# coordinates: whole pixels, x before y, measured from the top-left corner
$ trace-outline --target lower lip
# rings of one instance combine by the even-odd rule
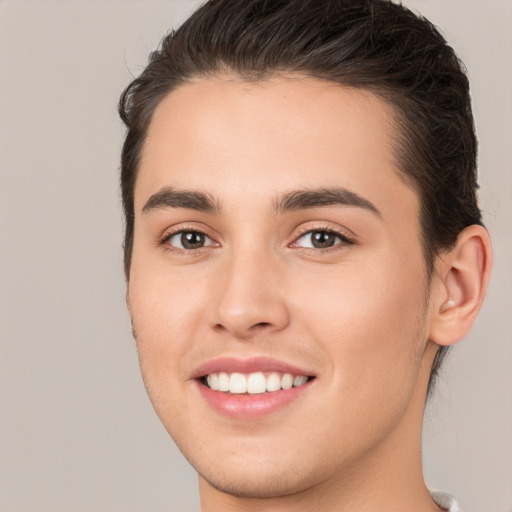
[[[250,420],[261,418],[277,411],[297,400],[307,391],[314,379],[310,379],[306,384],[289,389],[252,395],[246,394],[232,394],[213,390],[208,387],[198,380],[197,382],[201,395],[212,408],[223,414],[233,418]]]

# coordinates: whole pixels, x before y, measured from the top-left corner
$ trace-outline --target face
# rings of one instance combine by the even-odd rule
[[[287,77],[249,84],[231,77],[201,80],[182,86],[168,95],[156,109],[147,135],[135,191],[135,234],[128,297],[144,381],[157,414],[185,456],[201,475],[201,483],[241,496],[273,496],[292,493],[340,477],[380,452],[403,429],[418,387],[428,335],[427,280],[420,242],[417,194],[401,179],[393,153],[393,111],[375,95],[312,79]]]

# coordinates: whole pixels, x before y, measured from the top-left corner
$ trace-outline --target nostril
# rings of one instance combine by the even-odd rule
[[[236,305],[234,299],[227,304],[220,304],[215,307],[211,324],[214,330],[218,333],[228,332],[235,337],[240,338],[249,338],[255,335],[276,330],[281,330],[287,326],[289,321],[289,315],[284,303],[272,303],[268,300],[264,301],[260,301],[245,299],[246,303]]]
[[[268,328],[272,326],[272,322],[260,322],[249,326],[245,334],[249,337],[252,332]],[[218,331],[226,330],[230,331],[231,330],[239,330],[234,326],[227,326],[220,323],[216,323],[213,328]]]

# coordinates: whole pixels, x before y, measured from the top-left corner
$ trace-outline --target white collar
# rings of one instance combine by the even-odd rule
[[[444,492],[434,491],[430,491],[431,496],[435,503],[442,508],[448,512],[461,512],[456,499],[450,494]]]

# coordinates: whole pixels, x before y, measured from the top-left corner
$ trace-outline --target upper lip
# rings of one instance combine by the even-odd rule
[[[256,357],[243,359],[232,357],[220,357],[206,362],[193,371],[191,378],[198,379],[203,377],[209,374],[222,372],[231,373],[237,372],[247,374],[257,372],[274,372],[289,373],[295,376],[302,375],[312,377],[316,375],[309,370],[290,364],[280,360],[268,357]]]

